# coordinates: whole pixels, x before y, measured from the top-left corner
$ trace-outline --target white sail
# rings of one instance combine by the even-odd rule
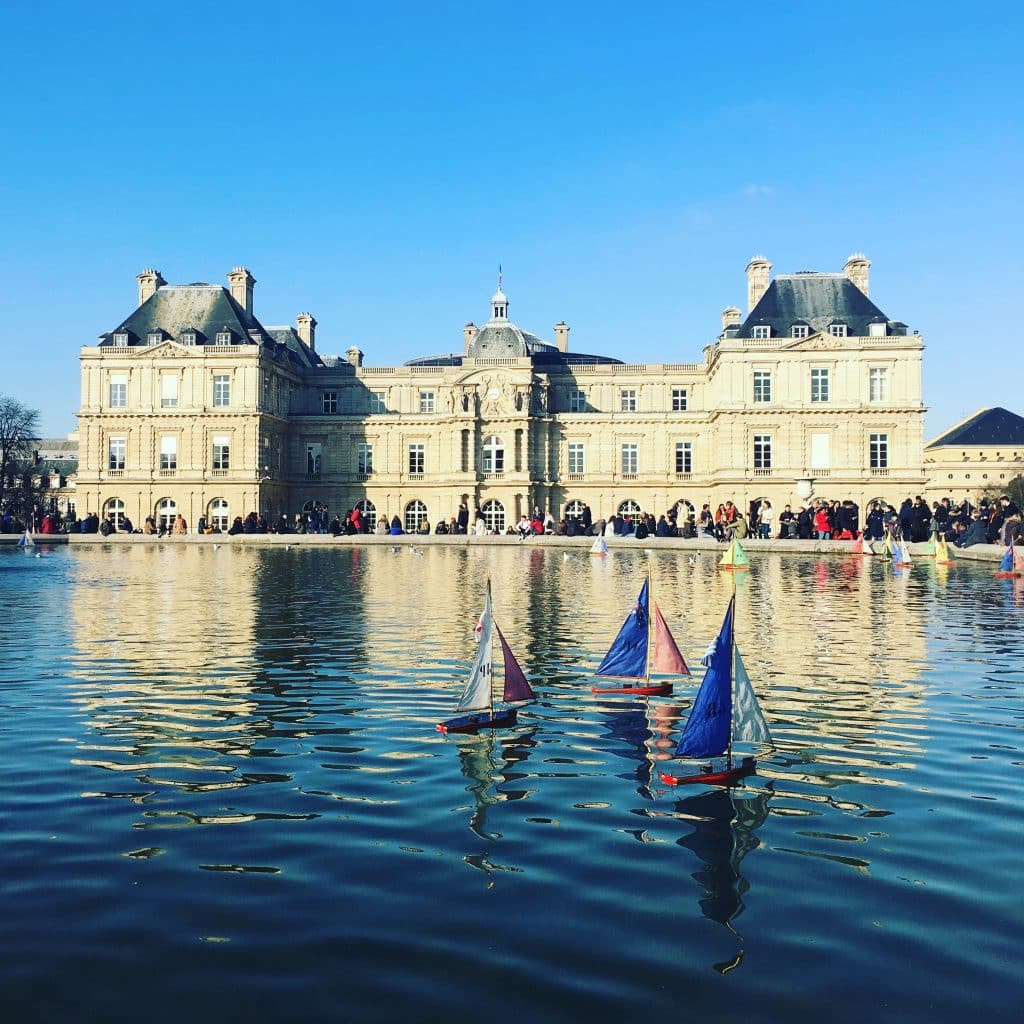
[[[590,550],[592,555],[602,556],[608,554],[608,548],[603,537],[599,535],[595,540]]]
[[[18,546],[29,548],[34,547],[34,540],[27,528],[18,543]]]
[[[756,744],[773,745],[772,738],[738,649],[735,652],[733,726],[733,740],[742,742]]]
[[[490,585],[488,584],[485,605],[477,626],[479,646],[464,690],[456,710],[462,712],[482,710],[492,706],[492,637],[493,623],[491,605]]]

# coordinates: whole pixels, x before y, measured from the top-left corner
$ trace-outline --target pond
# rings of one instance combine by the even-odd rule
[[[0,1009],[5,1020],[439,1020],[469,1014],[493,1021],[618,1020],[681,1013],[695,1020],[949,1021],[1019,1010],[1024,752],[1024,584],[994,579],[992,565],[915,563],[908,571],[853,556],[755,555],[749,574],[720,573],[712,553],[620,551],[605,559],[545,548],[275,548],[157,543],[0,551],[0,795],[3,928],[0,932]],[[699,686],[701,657],[737,587],[736,637],[776,742],[756,773],[732,789],[668,790],[657,779]],[[441,736],[434,725],[452,712],[466,676],[488,573],[493,579],[495,617],[539,696],[513,729],[477,736]],[[650,569],[657,601],[694,673],[665,698],[591,695],[592,676]]]

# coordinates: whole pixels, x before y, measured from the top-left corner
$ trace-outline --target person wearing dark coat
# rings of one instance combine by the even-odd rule
[[[802,540],[811,539],[813,528],[813,517],[811,511],[802,505],[797,512],[797,530],[798,538]]]
[[[988,524],[983,521],[980,517],[976,515],[965,533],[958,542],[959,547],[967,547],[976,544],[988,542]]]
[[[913,503],[908,496],[901,504],[898,515],[900,530],[903,537],[908,540],[912,538],[913,524]]]
[[[456,520],[457,532],[464,535],[468,533],[469,515],[468,507],[465,502],[462,502],[459,507]]]
[[[865,534],[865,538],[869,540],[881,540],[883,536],[883,513],[881,508],[877,503],[873,503],[869,511],[866,519]]]
[[[928,506],[921,497],[917,495],[912,506],[912,525],[910,539],[915,542],[927,541],[929,537],[932,514]]]

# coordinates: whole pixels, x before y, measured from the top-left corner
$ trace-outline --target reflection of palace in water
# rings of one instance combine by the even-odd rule
[[[165,715],[185,728],[191,703],[225,724],[221,736],[228,747],[259,726],[260,706],[292,677],[321,670],[329,658],[358,684],[364,666],[422,685],[424,666],[454,698],[473,650],[473,627],[482,605],[485,576],[493,576],[495,616],[526,671],[543,692],[552,682],[580,688],[579,701],[591,701],[588,679],[634,601],[648,561],[653,568],[653,593],[695,674],[692,681],[676,687],[684,706],[700,678],[699,656],[717,632],[734,583],[738,586],[737,642],[781,747],[795,715],[802,733],[867,735],[889,715],[898,715],[917,704],[926,649],[922,604],[913,598],[916,587],[938,585],[935,567],[921,566],[901,578],[888,565],[861,558],[754,557],[752,571],[731,578],[716,568],[716,552],[619,552],[602,561],[583,552],[533,547],[411,549],[408,545],[304,551],[169,543],[157,548],[122,547],[79,549],[70,605],[78,651],[78,680],[106,683],[130,678],[133,704],[120,710],[152,725]],[[84,700],[100,717],[114,714],[110,686],[85,692]],[[347,638],[343,648],[329,645],[343,622]],[[802,691],[813,688],[819,699],[810,705]]]

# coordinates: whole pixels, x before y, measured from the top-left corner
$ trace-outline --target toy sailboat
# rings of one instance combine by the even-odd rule
[[[996,574],[996,578],[1009,578],[1024,575],[1024,556],[1015,551],[1013,543],[1010,543],[999,564]]]
[[[603,557],[608,555],[608,548],[602,535],[598,535],[590,549],[590,553],[592,556]]]
[[[936,564],[952,564],[954,560],[953,553],[944,537],[939,536],[936,541],[936,549],[935,554]]]
[[[718,564],[720,569],[735,570],[749,570],[749,560],[747,554],[738,540],[733,538]]]
[[[623,693],[643,695],[660,695],[672,693],[672,682],[651,683],[651,672],[688,676],[690,673],[657,603],[654,607],[653,652],[651,648],[650,607],[650,578],[648,574],[635,605],[623,625],[595,674],[624,680],[623,685],[592,687],[592,693]]]
[[[925,542],[925,546],[920,550],[919,554],[925,557],[932,557],[936,556],[938,536],[936,531],[932,531],[927,542]]]
[[[477,624],[478,648],[465,688],[456,709],[459,714],[438,724],[435,728],[442,733],[470,733],[483,729],[515,724],[519,707],[535,699],[535,695],[507,642],[493,619],[490,581],[488,577],[484,609]],[[500,643],[504,665],[503,705],[495,708],[492,675],[492,637],[496,631]]]
[[[864,556],[873,556],[874,552],[869,542],[865,544],[864,532],[859,532],[851,545],[850,552],[852,554]]]
[[[23,536],[18,539],[17,546],[27,549],[32,548],[35,546],[33,538],[27,527],[23,535]]]
[[[906,540],[899,539],[892,550],[892,560],[894,566],[909,566],[911,563],[911,556]]]
[[[675,758],[695,758],[703,761],[694,773],[678,776],[660,772],[661,782],[673,786],[692,784],[728,785],[756,770],[756,756],[744,756],[737,761],[733,760],[733,741],[767,747],[772,745],[771,736],[734,639],[735,595],[730,601],[720,632],[703,660],[707,669],[675,753]],[[726,763],[717,766],[706,759],[723,756]]]

